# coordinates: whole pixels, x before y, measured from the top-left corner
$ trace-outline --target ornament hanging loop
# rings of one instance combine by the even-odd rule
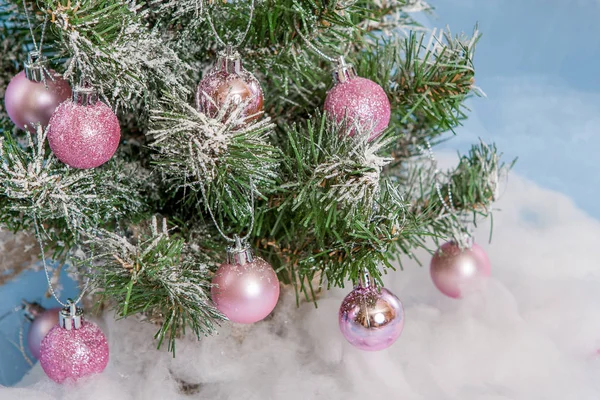
[[[208,202],[204,187],[201,184],[200,190],[207,209],[212,220],[217,230],[222,237],[227,241],[234,244],[233,249],[240,248],[249,247],[246,242],[250,236],[254,228],[255,218],[254,214],[255,198],[255,188],[254,183],[252,178],[250,177],[249,183],[250,183],[251,196],[249,208],[250,210],[250,219],[251,217],[250,225],[246,234],[244,237],[240,238],[236,235],[232,238],[226,235],[223,231],[219,225],[217,220]]]
[[[340,83],[344,83],[348,81],[357,77],[356,70],[352,64],[347,64],[343,56],[339,56],[336,63],[336,67],[332,72],[334,84]]]
[[[250,11],[247,25],[245,30],[241,37],[238,37],[238,42],[234,45],[226,42],[221,38],[216,29],[213,22],[207,7],[206,18],[217,41],[221,46],[234,48],[235,49],[239,47],[245,40],[249,32],[253,19],[255,8],[255,0],[252,0],[250,6]]]

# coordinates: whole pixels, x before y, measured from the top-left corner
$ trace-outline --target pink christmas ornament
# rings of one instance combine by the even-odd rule
[[[260,321],[269,315],[276,306],[280,291],[279,283],[276,273],[268,263],[259,257],[254,257],[248,246],[240,245],[239,240],[235,247],[227,250],[227,261],[220,266],[213,277],[211,293],[213,301],[218,309],[231,321],[239,323],[248,324]]]
[[[7,113],[15,125],[22,129],[36,130],[36,125],[40,124],[44,127],[48,125],[49,120],[56,109],[60,104],[71,97],[72,92],[68,82],[58,75],[55,71],[46,68],[47,62],[45,58],[40,56],[38,52],[31,52],[28,57],[28,61],[25,65],[25,70],[17,74],[10,82],[6,89],[5,96],[5,105]]]
[[[403,331],[404,323],[404,314],[401,302],[393,293],[384,288],[378,289],[371,280],[367,285],[360,284],[344,298],[339,311],[339,327],[344,337],[354,346],[365,351],[378,351],[389,347],[396,341]]]
[[[216,64],[200,82],[196,92],[196,105],[198,110],[213,118],[217,116],[222,107],[228,106],[231,108],[223,115],[223,120],[228,119],[232,112],[241,104],[245,104],[240,116],[245,118],[244,122],[250,122],[259,118],[263,109],[263,92],[258,80],[242,66],[242,62],[239,53],[228,50],[228,51],[220,53]]]
[[[62,309],[59,318],[59,324],[52,328],[41,342],[40,355],[39,361],[45,373],[53,380],[58,383],[62,383],[68,380],[76,380],[83,377],[102,372],[106,368],[109,358],[109,350],[106,338],[100,329],[93,323],[83,319],[83,311],[72,303],[70,307]]]
[[[96,92],[92,89],[86,88],[77,88],[74,92],[73,101],[66,101],[57,108],[51,119],[47,137],[51,149],[58,159],[64,163],[74,168],[84,169],[95,168],[109,161],[116,151],[120,140],[120,128],[118,119],[112,109],[102,102],[98,101]]]
[[[485,252],[481,247],[474,243],[470,248],[461,249],[456,242],[450,241],[441,246],[434,255],[431,261],[430,268],[430,273],[434,284],[442,293],[451,298],[462,298],[465,294],[478,288],[483,280],[491,274],[491,269],[490,262]]]
[[[391,115],[391,107],[384,89],[376,83],[368,79],[356,76],[353,66],[346,64],[341,57],[338,67],[334,72],[334,86],[328,92],[325,100],[324,109],[331,118],[339,123],[345,120],[348,125],[348,135],[353,136],[356,132],[358,127],[360,131],[366,131],[369,136],[369,141],[374,140],[388,127]]]
[[[27,344],[31,354],[34,358],[39,359],[40,357],[40,347],[42,341],[49,331],[59,323],[59,314],[61,310],[60,308],[45,309],[39,303],[29,303],[25,302],[25,310],[26,316],[31,322],[27,336]]]

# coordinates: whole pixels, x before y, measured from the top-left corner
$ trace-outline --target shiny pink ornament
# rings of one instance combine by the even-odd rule
[[[67,308],[61,311],[59,324],[52,328],[42,341],[39,361],[45,373],[53,380],[59,384],[69,380],[73,381],[83,377],[102,372],[106,368],[109,358],[109,350],[106,338],[100,329],[93,323],[83,319],[81,309],[77,309],[76,315]]]
[[[118,119],[112,109],[105,104],[97,100],[93,91],[86,89],[75,90],[74,101],[66,101],[59,106],[51,118],[47,137],[51,149],[58,159],[64,163],[74,168],[84,169],[95,168],[109,161],[116,151],[120,140],[120,128]]]
[[[401,302],[393,293],[384,288],[378,289],[372,283],[367,286],[358,285],[351,293],[346,296],[341,305],[339,312],[339,326],[343,335],[353,346],[366,351],[378,351],[389,347],[396,341],[403,331],[404,323],[404,314]]]
[[[60,308],[45,309],[40,305],[36,303],[25,303],[25,309],[27,318],[31,320],[31,322],[27,336],[27,344],[31,354],[34,358],[39,359],[40,357],[40,349],[41,343],[44,338],[51,329],[58,324]]]
[[[239,54],[230,50],[220,54],[215,65],[199,83],[196,93],[196,105],[197,109],[212,118],[216,118],[223,107],[230,107],[223,115],[222,119],[227,120],[231,114],[240,104],[244,104],[240,116],[245,117],[244,122],[250,122],[257,119],[261,116],[263,108],[263,92],[260,84],[253,74],[244,68]]]
[[[51,69],[45,69],[46,60],[30,54],[28,63],[25,64],[25,71],[20,72],[10,81],[5,93],[5,105],[7,113],[15,125],[22,129],[26,127],[32,132],[38,123],[45,127],[56,109],[60,104],[70,98],[72,93],[69,83]]]
[[[371,80],[357,76],[352,66],[344,63],[342,58],[337,69],[334,73],[334,87],[328,91],[325,101],[324,109],[330,117],[339,123],[345,121],[349,126],[348,134],[352,136],[356,133],[358,125],[359,131],[366,131],[369,135],[369,141],[374,140],[388,127],[391,115],[391,107],[387,95],[381,86]]]
[[[462,298],[465,294],[478,288],[483,280],[491,274],[491,269],[490,262],[485,252],[481,247],[474,243],[472,244],[471,248],[461,249],[456,242],[450,241],[441,246],[434,255],[431,261],[430,268],[431,277],[436,287],[445,295],[452,298]]]
[[[277,276],[270,264],[258,257],[254,257],[248,247],[244,247],[239,245],[234,248],[228,250],[228,260],[220,266],[213,277],[211,290],[212,298],[218,310],[224,314],[229,320],[239,323],[248,324],[260,321],[269,315],[275,307],[279,298],[280,288]]]

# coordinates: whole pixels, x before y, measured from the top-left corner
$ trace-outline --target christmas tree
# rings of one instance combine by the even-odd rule
[[[6,1],[0,8],[2,50],[0,84],[5,99],[1,113],[0,215],[2,226],[16,232],[31,232],[44,249],[40,255],[72,266],[95,303],[114,308],[118,317],[141,315],[158,325],[156,340],[175,352],[176,339],[188,331],[201,338],[226,319],[252,323],[270,314],[280,290],[295,290],[298,301],[316,301],[320,290],[352,284],[382,288],[382,276],[417,249],[428,246],[428,238],[470,249],[469,227],[490,214],[500,172],[504,167],[493,144],[475,143],[452,170],[438,171],[431,146],[450,138],[467,115],[465,100],[480,93],[475,86],[473,59],[478,31],[469,36],[422,30],[412,14],[430,10],[421,0],[360,1],[333,0],[179,1],[38,0],[34,2]],[[252,301],[235,304],[238,293],[224,293],[231,276],[254,273],[262,296],[251,311]],[[229,265],[253,265],[255,270],[220,271],[228,253]]]

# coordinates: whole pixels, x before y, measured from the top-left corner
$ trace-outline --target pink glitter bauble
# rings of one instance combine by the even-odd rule
[[[44,338],[51,329],[58,324],[60,308],[52,308],[44,311],[35,317],[29,328],[27,336],[27,344],[31,354],[34,358],[39,359],[40,357],[40,351],[41,343]]]
[[[374,286],[364,287],[359,285],[344,298],[339,311],[339,326],[342,334],[353,346],[366,351],[377,351],[382,350],[392,345],[402,333],[404,325],[404,314],[401,302],[393,293],[384,288],[378,289]]]
[[[275,307],[279,298],[280,288],[277,276],[270,264],[257,256],[253,261],[244,264],[234,263],[223,263],[218,269],[212,281],[213,286],[211,292],[213,301],[217,307],[229,320],[239,323],[248,324],[260,321],[269,315]]]
[[[7,113],[15,125],[22,129],[27,125],[28,129],[33,131],[38,123],[45,127],[58,106],[71,97],[72,92],[68,82],[56,74],[53,70],[49,70],[50,76],[46,77],[45,82],[37,82],[30,80],[26,77],[25,71],[22,71],[13,77],[6,89],[4,101]]]
[[[42,339],[39,361],[45,373],[55,382],[62,383],[66,380],[76,380],[82,377],[102,372],[106,368],[109,358],[109,350],[106,338],[100,329],[94,323],[84,320],[81,328],[68,330],[57,325]]]
[[[92,105],[78,104],[72,101],[66,101],[59,106],[50,120],[50,126],[48,132],[48,140],[51,149],[59,160],[72,167],[82,169],[95,168],[107,162],[114,154],[118,147],[120,139],[120,128],[118,119],[110,107],[99,101]]]
[[[329,91],[325,100],[324,109],[328,115],[339,123],[345,120],[349,125],[353,125],[357,124],[361,129],[370,132],[369,141],[378,137],[387,127],[389,123],[391,115],[391,107],[386,94],[382,87],[376,83],[368,79],[360,77],[354,77],[344,82],[338,82]],[[351,137],[356,131],[356,127],[350,127],[348,133]]]
[[[490,262],[485,252],[481,247],[474,243],[471,248],[461,250],[457,243],[450,241],[441,246],[432,258],[430,266],[430,272],[433,282],[438,289],[445,295],[452,298],[461,298],[468,292],[478,289],[482,281],[486,279],[491,273],[491,269]]]

